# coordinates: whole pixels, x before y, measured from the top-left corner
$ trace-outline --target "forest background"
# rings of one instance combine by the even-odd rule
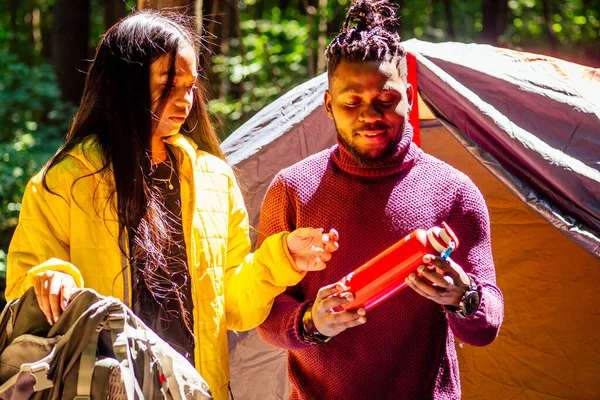
[[[78,104],[85,80],[85,72],[91,63],[96,45],[105,31],[122,17],[139,8],[168,8],[190,15],[196,21],[195,28],[207,38],[207,50],[201,55],[207,86],[211,95],[209,105],[214,117],[214,123],[223,139],[258,111],[287,91],[325,71],[324,49],[343,22],[349,0],[1,0],[0,5],[0,304],[3,298],[7,248],[18,219],[22,194],[28,180],[51,156],[62,143]],[[552,56],[594,67],[600,67],[600,0],[396,0],[401,18],[400,34],[404,40],[415,38],[434,42],[451,41],[483,43]]]

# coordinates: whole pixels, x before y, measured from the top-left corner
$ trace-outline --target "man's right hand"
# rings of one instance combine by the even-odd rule
[[[347,329],[366,323],[365,311],[363,307],[356,310],[336,312],[332,311],[332,309],[350,302],[354,300],[354,294],[349,292],[342,292],[343,288],[338,282],[321,288],[318,293],[311,310],[313,322],[318,331],[323,335],[331,337],[335,336]]]
[[[46,317],[49,324],[52,325],[57,321],[62,312],[67,306],[72,292],[76,287],[75,281],[71,275],[57,271],[47,270],[40,273],[35,276],[35,291],[39,306]]]

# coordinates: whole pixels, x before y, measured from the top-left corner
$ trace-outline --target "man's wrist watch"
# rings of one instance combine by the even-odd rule
[[[321,344],[329,342],[333,338],[328,336],[321,334],[316,327],[312,318],[312,302],[307,307],[302,319],[302,338],[304,342],[312,344]]]
[[[476,283],[471,277],[469,286],[461,298],[458,306],[446,305],[444,306],[447,311],[460,317],[465,318],[474,314],[477,310],[479,306],[481,296]]]

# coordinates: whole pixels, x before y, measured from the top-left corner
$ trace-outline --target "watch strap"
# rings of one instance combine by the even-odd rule
[[[458,306],[449,305],[445,305],[444,308],[450,313],[458,316],[462,318],[465,318],[474,314],[477,310],[479,306],[481,299],[481,294],[477,284],[475,280],[470,276],[469,277],[470,282],[467,290],[463,294],[461,298]],[[474,299],[477,303],[477,306],[469,310],[469,305]]]
[[[302,338],[304,342],[311,344],[323,344],[328,342],[333,338],[322,334],[319,332],[314,323],[312,316],[312,307],[313,303],[312,302],[308,304],[303,315],[301,329],[302,327]]]

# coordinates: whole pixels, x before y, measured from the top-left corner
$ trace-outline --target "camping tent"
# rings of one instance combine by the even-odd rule
[[[450,43],[433,44],[412,40],[405,43],[405,47],[416,56],[419,92],[435,116],[421,103],[420,144],[423,149],[466,173],[482,191],[490,212],[493,250],[498,281],[505,298],[506,317],[499,336],[491,345],[481,348],[457,344],[464,398],[506,399],[511,398],[599,398],[600,388],[596,382],[600,374],[600,306],[595,297],[596,285],[600,277],[600,71],[558,60],[485,46]],[[252,226],[257,227],[261,201],[270,181],[279,170],[335,143],[335,129],[323,110],[322,101],[328,78],[323,74],[298,87],[264,109],[230,136],[222,145],[230,163],[234,164],[245,193]],[[285,352],[265,344],[252,332],[230,333],[231,385],[237,399],[287,399]]]

